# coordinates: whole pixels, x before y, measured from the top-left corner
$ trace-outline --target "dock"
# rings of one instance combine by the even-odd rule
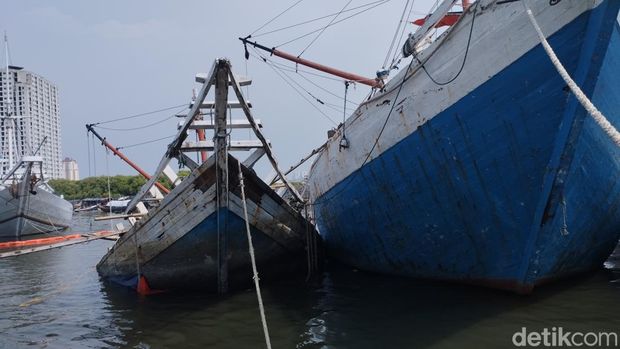
[[[95,232],[81,233],[36,239],[16,241],[12,241],[0,243],[0,258],[4,258],[17,256],[47,250],[78,244],[100,239],[114,240],[118,239],[119,232],[115,231],[99,231]]]

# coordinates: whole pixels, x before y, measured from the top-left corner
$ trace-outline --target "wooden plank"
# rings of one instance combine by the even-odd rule
[[[236,75],[238,76],[236,76],[237,81],[239,81],[240,86],[246,86],[251,85],[252,81],[249,77]],[[205,73],[197,73],[195,77],[195,81],[199,83],[204,83],[205,80],[206,82],[207,74]]]
[[[261,147],[262,148],[257,149],[247,158],[241,164],[248,168],[252,168],[259,159],[265,154],[265,150]]]
[[[206,97],[213,83],[213,79],[217,61],[213,65],[208,79],[206,79],[196,99],[198,103],[192,106],[188,114],[190,117],[186,118],[181,126],[178,130],[175,138],[169,145],[167,150],[160,162],[156,170],[149,181],[142,186],[140,190],[129,203],[125,213],[129,213],[134,209],[136,204],[142,199],[151,186],[152,187],[172,158],[178,155],[180,146],[186,137],[189,126],[198,113],[199,109],[198,106]]]
[[[216,102],[212,101],[203,101],[200,105],[200,109],[214,109],[216,104]],[[238,109],[242,108],[241,104],[238,102],[229,102],[226,104],[227,108],[234,109]],[[194,107],[194,102],[190,102],[190,107]],[[252,104],[249,102],[247,102],[249,107],[252,108]]]
[[[124,219],[134,217],[142,217],[146,215],[145,213],[139,213],[135,214],[131,214],[117,215],[103,216],[95,217],[94,220],[95,221],[111,220],[118,219]]]
[[[263,146],[262,142],[258,140],[240,140],[232,141],[232,139],[229,143],[228,150],[233,151],[247,151],[258,148],[262,148]],[[181,148],[182,151],[198,151],[202,150],[213,151],[215,150],[215,146],[214,142],[210,140],[204,141],[190,141],[184,142]]]
[[[118,232],[112,231],[107,231],[103,232],[89,233],[81,234],[84,236],[81,238],[75,239],[54,243],[38,246],[15,249],[15,250],[3,252],[0,253],[0,258],[4,258],[11,257],[43,251],[86,242],[95,240],[108,238],[119,234]]]
[[[253,127],[247,120],[243,119],[237,119],[235,120],[229,120],[229,123],[227,123],[227,129],[248,129]],[[196,120],[190,125],[189,129],[193,130],[200,129],[214,129],[215,127],[213,120]],[[261,128],[263,127],[261,120],[257,119],[256,121],[257,125]]]

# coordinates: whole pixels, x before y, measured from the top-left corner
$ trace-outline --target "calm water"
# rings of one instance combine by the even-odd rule
[[[607,263],[617,271],[601,271],[596,274],[543,288],[533,296],[525,297],[484,289],[416,281],[357,272],[344,266],[330,265],[329,271],[313,284],[291,281],[263,287],[263,295],[274,348],[443,348],[468,347],[511,347],[512,334],[523,327],[533,330],[556,326],[575,331],[620,331],[620,263],[612,259]],[[264,343],[254,290],[250,290],[223,298],[205,294],[178,295],[170,294],[143,298],[126,289],[101,283],[94,267],[112,241],[94,241],[86,244],[12,258],[0,260],[0,348],[117,348],[247,348],[264,347]],[[89,217],[79,216],[75,218],[74,231],[89,231]],[[108,222],[92,228],[108,228]]]

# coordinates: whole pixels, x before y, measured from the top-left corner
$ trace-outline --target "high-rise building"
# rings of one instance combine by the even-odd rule
[[[58,97],[58,89],[54,84],[39,75],[16,66],[8,66],[8,76],[6,68],[0,70],[0,152],[1,161],[0,165],[1,173],[6,173],[10,168],[8,161],[10,151],[18,161],[21,154],[30,154],[35,152],[43,158],[43,171],[47,178],[64,178],[65,173],[62,164],[61,131]],[[9,150],[9,143],[11,139],[20,139],[21,141],[16,150]],[[20,137],[8,136],[7,130],[20,133]],[[6,128],[5,123],[12,122],[14,126]],[[12,115],[11,119],[6,118],[7,115]]]
[[[64,179],[71,180],[79,180],[79,171],[77,161],[73,159],[67,157],[61,162],[63,163],[64,175]]]

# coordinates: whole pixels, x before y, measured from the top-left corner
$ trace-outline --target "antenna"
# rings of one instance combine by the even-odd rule
[[[10,88],[11,87],[9,81],[10,80],[9,75],[9,58],[8,41],[8,37],[6,31],[4,32],[5,54],[5,83],[6,87],[5,110],[5,116],[12,116],[11,104],[12,106],[12,97],[11,99],[12,94]]]

